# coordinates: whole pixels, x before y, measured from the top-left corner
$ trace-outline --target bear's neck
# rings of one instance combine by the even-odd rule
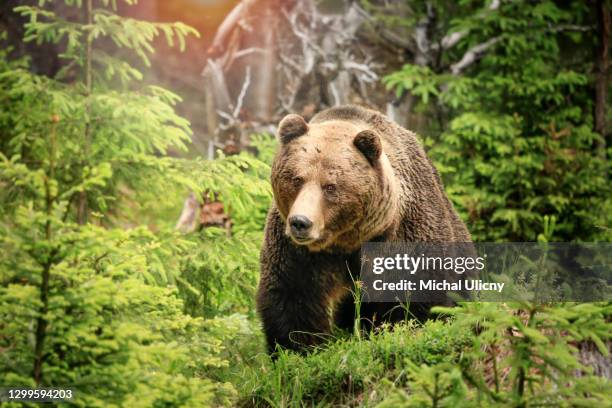
[[[400,189],[392,167],[387,156],[383,153],[378,164],[380,177],[379,184],[381,187],[380,191],[375,192],[370,198],[370,203],[367,211],[363,218],[364,223],[356,225],[355,229],[346,232],[336,240],[335,250],[340,250],[343,252],[351,252],[359,250],[363,243],[374,240],[377,238],[383,238],[387,241],[394,240],[402,217],[400,213]]]
[[[380,179],[381,191],[372,198],[372,203],[369,207],[369,213],[364,216],[367,222],[362,225],[360,233],[362,242],[367,242],[378,236],[384,236],[388,239],[392,239],[399,225],[401,219],[400,210],[400,198],[401,193],[394,170],[386,154],[383,153],[378,162]]]

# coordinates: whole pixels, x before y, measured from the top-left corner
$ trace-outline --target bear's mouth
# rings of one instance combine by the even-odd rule
[[[352,239],[348,241],[354,241],[354,234],[358,232],[355,229],[356,222],[353,222],[350,226],[343,230],[337,231],[323,230],[316,238],[311,235],[305,235],[301,236],[298,234],[293,234],[290,230],[286,231],[287,236],[289,237],[294,244],[307,247],[310,252],[317,252],[325,250],[335,245],[336,241],[348,233]],[[347,247],[341,243],[338,243],[340,248],[346,249]],[[356,249],[351,246],[350,249],[352,250]]]
[[[312,244],[318,241],[322,241],[319,239],[317,239],[309,237],[302,237],[296,236],[292,234],[289,234],[289,235],[293,242],[299,245],[302,245],[307,246]]]
[[[287,234],[290,238],[293,243],[297,245],[307,247],[311,251],[318,251],[326,247],[327,242],[329,237],[325,234],[322,234],[321,236],[314,238],[311,236],[305,236],[301,237],[293,234]]]
[[[290,235],[292,241],[297,245],[306,247],[310,252],[317,252],[324,251],[328,249],[332,246],[333,242],[333,234],[325,232],[318,237],[319,238],[305,237],[301,239]]]

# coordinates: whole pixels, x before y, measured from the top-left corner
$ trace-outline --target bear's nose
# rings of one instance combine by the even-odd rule
[[[289,217],[288,221],[291,229],[292,234],[298,238],[306,238],[306,235],[312,226],[312,221],[305,216],[301,215],[296,215]]]

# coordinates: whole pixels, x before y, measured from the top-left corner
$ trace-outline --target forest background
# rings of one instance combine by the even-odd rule
[[[219,5],[219,23],[206,39],[190,25],[142,16],[155,2],[124,0],[7,1],[1,6],[0,99],[0,384],[8,386],[74,387],[78,406],[291,406],[314,405],[375,406],[460,406],[604,405],[610,402],[610,303],[544,304],[526,301],[514,304],[472,303],[437,311],[450,318],[421,324],[410,322],[374,334],[334,332],[326,345],[305,357],[283,352],[274,364],[267,357],[253,304],[263,226],[272,199],[269,181],[270,164],[275,150],[274,125],[288,111],[308,116],[328,106],[354,102],[381,110],[418,134],[444,179],[447,192],[476,240],[486,242],[611,242],[612,209],[609,68],[610,10],[609,1],[303,1],[247,0]],[[210,17],[201,2],[180,1],[189,22]]]

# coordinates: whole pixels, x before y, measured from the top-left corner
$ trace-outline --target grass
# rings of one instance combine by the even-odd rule
[[[215,380],[232,384],[238,392],[233,405],[244,407],[451,407],[611,406],[612,384],[608,379],[592,375],[590,367],[581,365],[575,347],[576,341],[585,343],[601,337],[600,352],[609,360],[610,336],[610,305],[605,303],[548,306],[539,305],[529,326],[521,323],[527,316],[520,309],[493,303],[474,303],[455,309],[456,316],[419,323],[409,321],[393,326],[385,326],[372,333],[361,336],[350,335],[344,332],[334,333],[326,344],[304,355],[281,350],[274,362],[266,354],[262,332],[256,320],[249,320],[248,330],[225,345],[228,365],[215,373]]]
[[[439,321],[431,321],[422,326],[410,322],[392,327],[387,327],[363,339],[353,336],[342,336],[305,356],[289,352],[281,352],[274,364],[263,353],[259,353],[240,370],[233,371],[227,380],[237,385],[240,393],[238,405],[246,407],[357,406],[370,406],[381,402],[386,395],[392,395],[395,389],[401,389],[407,386],[410,368],[416,364],[435,365],[457,362],[462,351],[469,343],[469,337],[457,337],[450,324]]]

